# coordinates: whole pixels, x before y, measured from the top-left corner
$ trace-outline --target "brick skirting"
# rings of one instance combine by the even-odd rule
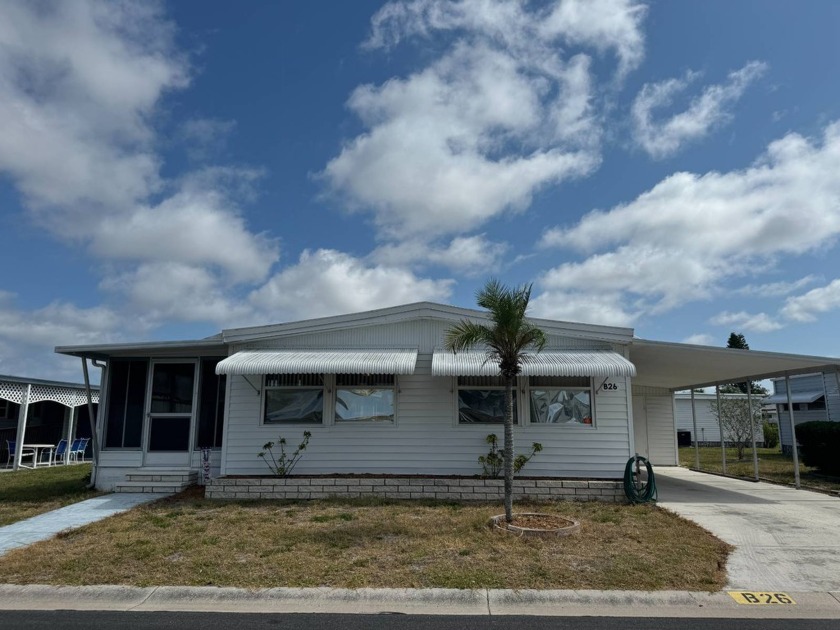
[[[316,499],[334,497],[352,498],[373,496],[396,499],[431,499],[473,501],[495,501],[503,499],[503,479],[420,477],[413,476],[399,477],[315,477],[272,477],[214,478],[205,488],[205,496],[210,499]],[[514,479],[514,497],[518,499],[626,502],[621,480],[589,480],[533,479]]]

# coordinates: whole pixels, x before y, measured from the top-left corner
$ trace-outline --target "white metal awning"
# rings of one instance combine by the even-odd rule
[[[598,377],[621,376],[635,376],[636,372],[635,366],[620,354],[610,351],[543,351],[527,354],[522,364],[521,374],[525,376],[589,376]],[[455,353],[438,348],[433,353],[432,374],[439,376],[493,376],[499,374],[498,363],[487,359],[485,351],[467,351]]]
[[[796,392],[791,392],[791,403],[812,403],[825,395],[823,391],[812,390],[814,391]],[[762,399],[762,404],[787,404],[788,400],[787,393],[783,392],[768,396]]]
[[[216,374],[223,375],[294,374],[414,374],[417,358],[417,349],[386,349],[382,350],[276,350],[240,351],[217,363]]]

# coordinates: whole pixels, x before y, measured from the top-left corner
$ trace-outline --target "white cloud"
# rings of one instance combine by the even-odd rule
[[[213,322],[220,327],[244,320],[250,321],[252,313],[251,307],[231,293],[229,286],[221,283],[218,276],[199,266],[167,262],[145,263],[130,271],[108,275],[100,284],[100,288],[111,293],[120,303],[123,310],[136,312],[147,328],[152,328],[171,321],[200,322]]]
[[[370,50],[395,45],[405,38],[426,37],[445,31],[453,40],[443,54],[423,69],[404,78],[393,78],[383,84],[358,86],[348,101],[348,107],[362,120],[368,131],[350,140],[320,175],[330,189],[358,210],[372,213],[377,226],[389,237],[401,239],[421,235],[426,238],[471,230],[499,214],[525,211],[537,190],[592,173],[600,163],[601,131],[595,106],[595,87],[588,53],[567,54],[561,47],[564,43],[618,51],[620,68],[629,69],[640,61],[644,44],[640,28],[644,9],[634,1],[560,2],[537,8],[518,2],[448,2],[421,0],[386,4],[372,19],[372,33],[366,44]]]
[[[546,231],[540,245],[580,251],[589,255],[581,262],[566,262],[545,273],[537,283],[547,295],[537,296],[542,303],[568,309],[574,308],[551,294],[569,298],[583,307],[602,292],[616,297],[609,311],[630,321],[642,314],[659,313],[694,300],[707,298],[725,290],[726,281],[772,270],[781,256],[794,256],[830,245],[840,232],[840,181],[836,176],[836,166],[840,161],[840,123],[828,124],[821,139],[810,139],[791,133],[769,145],[767,153],[748,169],[723,173],[675,173],[632,201],[609,210],[591,212],[570,228],[559,227]]]
[[[689,336],[683,339],[682,343],[698,345],[715,345],[715,339],[712,335],[703,333],[698,333]]]
[[[615,326],[632,326],[639,314],[625,307],[622,302],[622,293],[615,291],[564,291],[554,288],[544,290],[531,301],[530,316],[559,320]]]
[[[226,322],[252,313],[251,307],[236,300],[242,284],[252,285],[264,281],[279,255],[276,241],[250,230],[239,208],[254,197],[254,184],[262,174],[254,169],[225,166],[196,170],[170,178],[162,175],[158,147],[168,143],[159,133],[162,105],[168,93],[188,87],[192,68],[173,38],[177,27],[168,20],[161,2],[70,0],[63,2],[0,2],[0,177],[6,178],[19,190],[30,218],[49,234],[93,255],[102,274],[101,285],[114,305],[84,309],[60,300],[28,312],[0,299],[0,339],[4,352],[0,368],[40,376],[66,361],[51,354],[53,345],[106,342],[117,338],[118,330],[146,331],[169,320]],[[220,148],[236,122],[193,118],[175,130],[174,139],[206,157]]]
[[[826,286],[815,288],[802,295],[791,297],[787,299],[781,311],[782,316],[798,322],[809,322],[817,320],[816,315],[840,309],[840,280],[834,280]]]
[[[732,312],[724,311],[711,318],[710,323],[722,326],[729,326],[742,330],[757,332],[770,332],[781,329],[783,325],[764,312],[755,314],[742,311],[736,312]]]
[[[83,308],[61,301],[55,301],[43,307],[28,311],[18,307],[12,294],[0,290],[0,373],[63,380],[78,381],[80,377],[79,359],[55,356],[52,349],[57,345],[66,345],[106,343],[117,340],[127,326],[132,326],[135,331],[143,329],[133,319],[119,315],[112,309],[102,306]]]
[[[763,297],[779,297],[787,295],[819,280],[816,275],[809,275],[794,281],[781,281],[757,285],[747,285],[736,290],[736,293],[744,295]]]
[[[753,60],[739,70],[729,73],[727,83],[707,86],[699,96],[691,101],[688,109],[663,120],[654,120],[652,111],[670,106],[675,96],[686,90],[698,77],[698,73],[688,72],[683,78],[645,84],[637,96],[632,107],[635,141],[652,157],[659,159],[677,153],[686,143],[705,137],[714,129],[726,123],[731,117],[727,108],[739,100],[747,88],[766,72],[767,64]]]
[[[160,15],[158,3],[93,2],[5,3],[0,4],[0,118],[3,122],[3,132],[0,136],[0,170],[9,174],[32,205],[44,211],[41,219],[59,233],[75,224],[93,204],[105,208],[123,208],[159,187],[159,160],[152,148],[154,133],[147,123],[162,93],[188,84],[187,64],[172,43],[173,26]]]
[[[612,49],[619,58],[622,74],[638,66],[644,57],[644,38],[641,31],[641,25],[647,10],[643,4],[629,0],[566,0],[551,2],[547,6],[531,11],[522,2],[493,0],[475,1],[410,0],[401,2],[389,2],[373,16],[371,34],[363,46],[370,49],[393,47],[406,38],[414,36],[429,37],[433,31],[472,31],[503,42],[507,48],[523,48],[538,43],[542,45],[562,42],[590,47],[602,52]]]
[[[250,302],[255,309],[264,315],[264,320],[281,321],[341,314],[426,300],[444,302],[450,297],[452,281],[421,279],[405,268],[385,266],[370,266],[348,254],[332,250],[321,249],[316,251],[304,251],[296,265],[288,267],[273,277],[262,287],[250,295]]]
[[[259,175],[253,172],[229,169],[211,169],[207,175],[185,180],[178,191],[154,207],[137,207],[130,216],[104,217],[93,233],[91,249],[98,255],[110,259],[160,261],[210,265],[223,271],[236,281],[257,281],[263,279],[278,256],[277,244],[266,236],[251,233],[238,213],[228,191],[222,184],[227,177],[237,180],[251,181]]]
[[[498,243],[487,240],[484,234],[465,237],[455,237],[445,246],[437,245],[422,241],[406,241],[379,247],[369,257],[379,264],[402,266],[409,265],[421,268],[430,264],[443,266],[468,277],[477,277],[498,270],[503,256],[510,247],[505,243]]]

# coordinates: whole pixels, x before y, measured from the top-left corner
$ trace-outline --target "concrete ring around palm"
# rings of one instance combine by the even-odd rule
[[[493,516],[490,520],[490,525],[493,529],[521,537],[536,537],[547,538],[568,536],[580,532],[580,522],[572,519],[554,514],[531,512],[533,513],[514,513],[512,523],[505,523],[506,519],[504,514]]]

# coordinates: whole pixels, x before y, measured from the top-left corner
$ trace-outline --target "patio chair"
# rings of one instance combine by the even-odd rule
[[[13,464],[13,460],[15,455],[16,441],[10,440],[6,440],[7,446],[7,459],[6,466],[10,468]],[[28,457],[32,458],[34,466],[35,449],[23,447],[21,458]]]
[[[58,443],[55,450],[53,452],[53,458],[51,463],[54,465],[59,463],[63,463],[65,453],[67,450],[67,439],[61,439]]]
[[[73,440],[73,441],[69,449],[69,461],[73,462],[77,460],[78,451],[82,440],[81,438],[77,438]]]
[[[78,463],[84,461],[85,452],[88,444],[91,438],[80,438],[76,440],[75,439],[74,444],[75,448],[71,449],[70,454],[71,458]]]

